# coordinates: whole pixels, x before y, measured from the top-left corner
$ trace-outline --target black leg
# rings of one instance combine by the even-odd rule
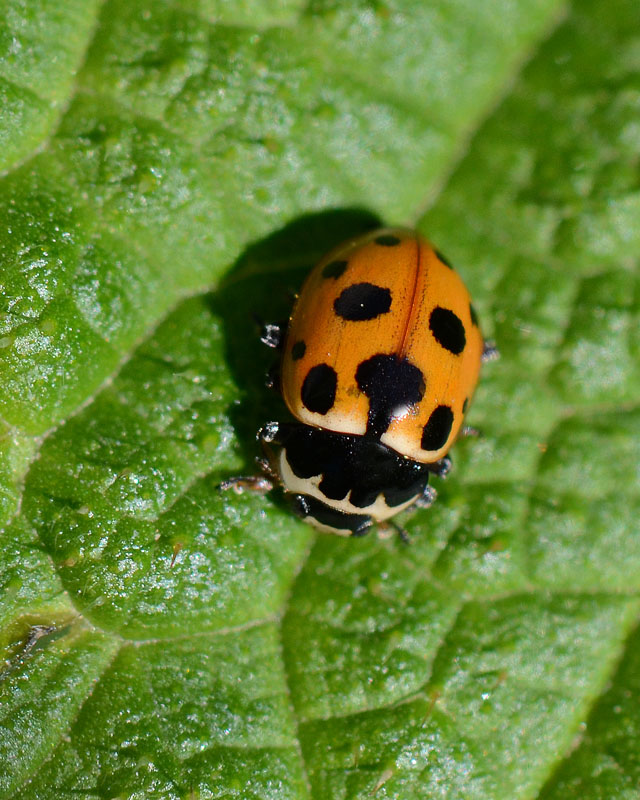
[[[397,535],[403,544],[408,545],[412,542],[407,531],[394,520],[386,520],[378,523],[379,538],[388,538],[392,535]]]
[[[362,537],[368,534],[372,528],[373,522],[370,518],[369,520],[363,522],[354,529],[352,533],[352,537]]]
[[[426,486],[422,494],[417,498],[415,502],[415,506],[419,508],[429,508],[435,501],[437,497],[437,493],[435,489],[429,486]]]
[[[499,350],[496,345],[493,341],[485,341],[484,343],[482,355],[482,362],[485,363],[489,361],[497,360],[500,356]]]
[[[476,437],[480,435],[479,430],[471,426],[465,426],[460,430],[460,435],[464,437]]]
[[[268,389],[272,389],[278,391],[280,387],[280,364],[276,363],[268,370],[265,381],[265,385]]]
[[[286,323],[267,323],[262,325],[262,329],[260,341],[267,346],[273,349],[281,350],[284,344],[284,335],[288,324]]]
[[[451,469],[452,462],[449,456],[444,456],[443,458],[431,464],[426,465],[429,472],[441,478],[445,477]]]
[[[311,510],[310,505],[306,497],[300,494],[291,496],[290,503],[293,513],[302,519],[304,519],[309,515]]]
[[[258,431],[256,437],[259,442],[264,446],[272,443],[279,444],[281,443],[279,436],[280,432],[280,424],[275,421],[271,421],[262,426]]]

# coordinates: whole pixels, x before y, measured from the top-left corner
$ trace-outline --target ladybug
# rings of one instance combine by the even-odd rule
[[[259,460],[264,471],[283,487],[297,514],[319,529],[341,535],[361,535],[410,506],[429,506],[436,495],[428,484],[430,474],[443,476],[450,468],[449,449],[462,429],[463,421],[477,383],[482,360],[495,355],[495,348],[485,345],[467,289],[448,261],[417,232],[387,227],[347,241],[325,256],[308,276],[295,303],[288,325],[265,325],[262,342],[281,350],[279,385],[285,404],[295,421],[267,423],[257,434],[267,458]],[[227,481],[223,487],[247,485],[272,488],[268,480],[256,478]]]

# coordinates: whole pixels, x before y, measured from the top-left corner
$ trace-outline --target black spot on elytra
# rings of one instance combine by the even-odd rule
[[[477,327],[479,324],[479,322],[477,314],[472,304],[471,303],[469,307],[470,309],[470,314],[472,323]]]
[[[367,434],[379,438],[387,430],[393,416],[420,401],[425,393],[425,381],[423,373],[407,359],[390,354],[378,354],[359,364],[355,376],[358,387],[369,399],[369,407],[367,427]]]
[[[441,346],[456,355],[460,354],[464,349],[466,342],[465,330],[462,322],[458,316],[450,310],[437,306],[431,313],[429,321],[429,326],[436,340]]]
[[[382,246],[391,247],[398,245],[402,239],[390,234],[384,234],[375,238],[375,243]]]
[[[453,269],[453,267],[449,260],[438,250],[434,248],[434,251],[438,259],[445,265],[451,269]]]
[[[466,414],[469,404],[469,398],[466,398],[464,401],[462,409],[463,414]]]
[[[306,351],[306,343],[302,340],[298,340],[300,341],[295,342],[291,350],[291,357],[293,361],[299,360],[303,358]]]
[[[454,417],[453,413],[450,407],[445,405],[439,405],[431,414],[428,421],[424,427],[421,442],[421,446],[423,450],[434,451],[443,447],[450,435]]]
[[[337,315],[348,321],[365,321],[374,319],[390,310],[392,298],[390,290],[367,282],[354,284],[344,289],[340,295],[334,302],[334,309]]]
[[[334,369],[326,364],[320,364],[311,368],[304,380],[301,392],[301,399],[303,404],[309,411],[325,415],[334,405],[337,385],[337,375]]]
[[[348,265],[348,261],[344,260],[334,260],[326,265],[321,272],[323,278],[332,278],[337,279],[344,273]]]

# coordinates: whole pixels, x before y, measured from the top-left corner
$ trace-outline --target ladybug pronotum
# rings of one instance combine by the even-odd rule
[[[485,345],[467,289],[447,260],[416,232],[396,228],[378,230],[345,242],[322,259],[306,278],[287,326],[266,325],[263,341],[281,350],[280,387],[287,408],[296,421],[270,422],[257,433],[267,457],[261,461],[264,470],[280,483],[297,513],[319,529],[342,535],[363,535],[372,527],[412,505],[430,506],[435,494],[428,484],[429,474],[444,475],[451,465],[447,453],[460,431],[479,376],[481,361],[496,351]],[[244,482],[239,479],[226,482],[226,487]]]

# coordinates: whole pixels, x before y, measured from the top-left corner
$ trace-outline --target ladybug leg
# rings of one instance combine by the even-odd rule
[[[483,363],[496,360],[501,356],[495,342],[491,341],[485,341],[483,346],[483,350],[481,358]]]
[[[263,446],[271,444],[282,444],[279,436],[280,432],[280,424],[275,421],[271,421],[262,426],[259,430],[256,437],[257,439]]]
[[[266,323],[262,324],[262,329],[260,339],[261,342],[272,349],[281,350],[284,343],[284,335],[286,330],[287,324],[286,322],[282,323]]]
[[[272,490],[278,483],[277,474],[268,459],[257,457],[256,462],[262,473],[261,475],[243,476],[236,476],[223,481],[218,486],[219,490],[226,491],[231,489],[237,494],[241,494],[245,491],[249,491],[257,494],[265,494]]]
[[[239,476],[231,478],[221,482],[218,487],[220,490],[225,491],[231,489],[237,494],[241,494],[247,491],[258,494],[266,494],[274,488],[274,483],[270,478],[260,475],[254,476]]]
[[[426,486],[422,493],[414,502],[415,506],[419,508],[429,508],[435,501],[437,497],[437,491],[432,487]]]
[[[261,332],[260,341],[267,346],[278,351],[282,351],[284,344],[284,340],[287,324],[286,322],[276,323],[265,323],[256,317],[256,320],[261,328]],[[278,389],[280,384],[280,376],[279,363],[276,363],[268,370],[265,383],[267,388],[272,389]]]
[[[449,456],[444,456],[442,459],[427,465],[428,470],[435,475],[442,478],[447,475],[451,468],[452,463]],[[425,487],[428,489],[431,487]]]
[[[385,521],[378,523],[378,537],[381,539],[388,539],[396,534],[405,545],[409,545],[411,542],[408,532],[393,520],[385,520]]]
[[[295,515],[302,519],[306,519],[311,513],[311,509],[307,498],[301,494],[296,494],[291,497],[290,500],[292,510]]]
[[[269,369],[266,376],[265,383],[266,388],[271,389],[278,391],[280,384],[280,366],[278,362]]]
[[[278,467],[276,466],[277,452],[278,454],[277,446],[282,444],[281,431],[281,426],[277,421],[272,421],[267,423],[258,430],[256,437],[262,448],[265,457],[257,457],[256,461],[263,474],[269,478],[273,487],[281,484]],[[271,446],[276,444],[276,450]]]
[[[353,531],[351,535],[359,538],[367,535],[370,531],[373,525],[373,521],[369,518],[369,519],[361,524]]]
[[[465,426],[460,430],[460,435],[466,437],[476,437],[480,436],[480,431],[472,426]]]

